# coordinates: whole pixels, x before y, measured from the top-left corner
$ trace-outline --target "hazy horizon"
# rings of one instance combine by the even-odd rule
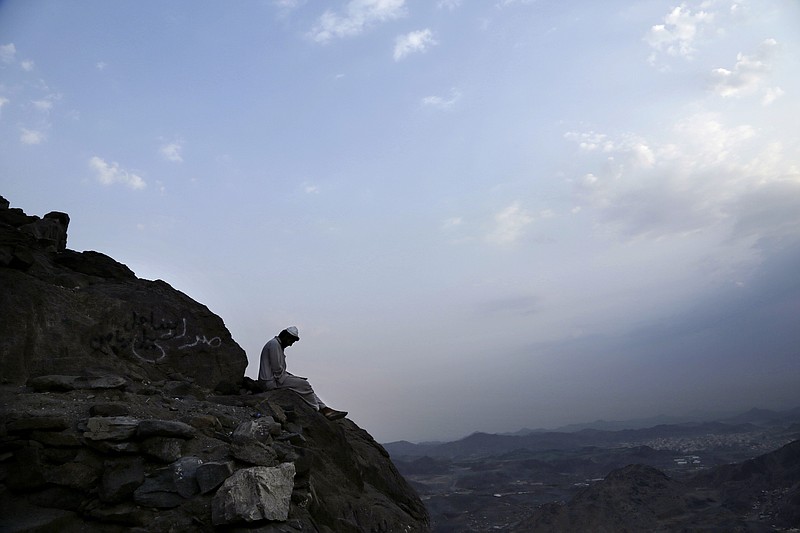
[[[248,376],[256,376],[261,346],[287,325],[299,326],[301,341],[286,351],[290,372],[309,377],[321,397],[382,442],[452,440],[471,434],[686,413],[694,409],[733,412],[757,408],[783,409],[798,406],[800,377],[800,110],[800,3],[777,0],[627,1],[558,3],[542,0],[387,0],[204,2],[9,1],[0,3],[0,194],[29,214],[70,213],[69,248],[107,253],[145,279],[163,279],[219,314],[249,357]]]
[[[621,429],[647,429],[663,423],[669,424],[698,423],[722,421],[727,418],[747,413],[754,409],[759,410],[764,408],[755,406],[745,410],[721,411],[705,411],[698,409],[678,414],[671,414],[659,413],[654,415],[624,419],[612,419],[601,418],[544,427],[524,427],[499,431],[483,431],[478,429],[454,438],[422,440],[399,439],[392,441],[382,441],[382,444],[389,444],[397,442],[409,442],[413,444],[432,444],[452,442],[461,440],[476,434],[489,434],[511,436],[539,432],[569,432],[581,430],[574,428],[593,427],[606,424],[620,425],[609,430],[614,431]],[[766,410],[776,412],[785,412],[800,408],[798,405]]]

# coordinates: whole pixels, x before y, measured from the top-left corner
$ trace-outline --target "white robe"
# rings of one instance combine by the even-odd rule
[[[258,380],[263,384],[266,390],[273,390],[279,388],[287,388],[300,394],[304,401],[317,410],[327,407],[316,394],[306,378],[295,376],[286,371],[286,361],[284,351],[277,336],[267,342],[261,352]]]

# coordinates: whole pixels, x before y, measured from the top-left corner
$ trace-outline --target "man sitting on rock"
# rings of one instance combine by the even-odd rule
[[[258,378],[258,383],[263,390],[273,390],[279,388],[286,388],[299,394],[303,400],[330,420],[337,420],[346,416],[347,412],[334,410],[323,403],[316,394],[306,378],[292,375],[286,371],[286,363],[284,350],[299,340],[298,329],[294,326],[290,326],[268,341],[262,350]]]

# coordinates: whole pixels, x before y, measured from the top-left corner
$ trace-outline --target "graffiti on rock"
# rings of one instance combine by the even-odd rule
[[[189,332],[189,328],[186,317],[177,320],[157,319],[152,311],[147,316],[134,311],[128,320],[104,333],[94,336],[91,340],[91,348],[105,352],[109,350],[115,354],[119,355],[128,351],[140,360],[147,362],[156,363],[164,359],[170,353],[176,350],[181,351],[193,348],[218,348],[223,344],[219,336],[209,337],[202,333]]]

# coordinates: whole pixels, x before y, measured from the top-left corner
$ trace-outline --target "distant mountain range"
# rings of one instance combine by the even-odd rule
[[[420,494],[430,514],[433,533],[451,533],[455,531],[557,532],[576,531],[727,531],[767,532],[800,527],[800,408],[783,411],[757,409],[703,421],[659,417],[622,422],[603,422],[569,426],[551,431],[523,431],[513,434],[475,433],[457,441],[413,444],[405,441],[383,444],[398,469]]]
[[[698,412],[681,416],[670,416],[662,414],[651,417],[612,421],[599,419],[592,422],[570,424],[551,429],[534,429],[524,428],[512,433],[501,433],[505,435],[521,436],[533,433],[552,432],[575,432],[587,429],[614,431],[629,429],[639,429],[652,427],[658,425],[675,425],[695,422],[718,421],[729,423],[751,423],[762,425],[772,422],[779,423],[788,416],[790,417],[797,416],[800,411],[800,407],[784,411],[777,411],[755,408],[743,413],[718,413]]]
[[[453,458],[477,457],[505,453],[518,449],[534,450],[569,449],[585,446],[615,446],[661,438],[695,437],[710,434],[723,435],[727,434],[748,433],[772,427],[786,427],[800,423],[800,407],[781,411],[754,408],[746,412],[712,421],[663,423],[674,418],[661,416],[649,419],[642,419],[624,422],[611,422],[599,421],[589,424],[576,424],[553,431],[540,430],[510,434],[493,434],[477,432],[457,441],[414,444],[406,440],[383,444],[392,457],[419,457],[423,456]],[[648,426],[642,426],[647,420],[658,423]]]
[[[795,441],[777,450],[740,463],[721,466],[707,470],[685,480],[677,480],[652,467],[635,464],[610,472],[603,480],[580,491],[566,503],[554,502],[543,505],[515,524],[502,530],[514,533],[528,533],[564,531],[795,531],[800,521],[800,441]]]

